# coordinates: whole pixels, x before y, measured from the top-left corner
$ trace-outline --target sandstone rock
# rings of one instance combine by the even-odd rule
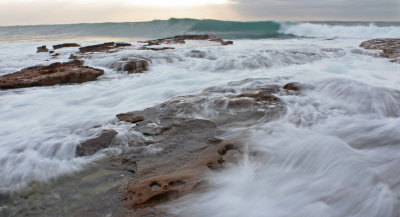
[[[61,84],[81,83],[94,80],[99,76],[103,75],[104,71],[99,69],[92,68],[87,66],[83,66],[81,61],[75,59],[74,61],[62,63],[58,62],[47,66],[37,66],[26,68],[20,71],[0,77],[0,88],[3,89],[19,88],[39,86],[51,86]]]
[[[111,130],[104,130],[98,135],[96,137],[83,142],[77,147],[76,154],[78,156],[84,156],[91,155],[102,149],[106,148],[110,146],[114,138],[114,137],[119,133],[114,130],[110,129]]]
[[[104,52],[115,48],[116,47],[114,42],[108,42],[106,43],[94,45],[83,47],[80,48],[80,53],[95,52]]]
[[[120,120],[131,120],[136,124],[131,128],[136,132],[142,133],[144,137],[149,138],[147,142],[132,144],[132,148],[125,150],[115,161],[114,166],[118,169],[127,169],[135,173],[130,182],[121,187],[123,200],[126,207],[135,210],[133,216],[140,216],[151,213],[162,213],[155,206],[166,201],[174,199],[193,192],[203,191],[209,188],[205,177],[230,164],[239,162],[243,153],[241,139],[246,137],[241,134],[231,139],[224,141],[218,138],[225,129],[233,127],[243,126],[243,127],[272,120],[284,113],[285,109],[276,94],[282,89],[276,85],[257,85],[253,88],[247,88],[240,93],[227,91],[231,87],[219,88],[209,88],[200,94],[173,98],[165,103],[140,111],[132,112],[118,115]],[[147,148],[150,143],[155,152],[149,152]],[[250,79],[243,81],[243,85],[254,81]],[[231,84],[235,86],[241,82]],[[199,116],[203,119],[193,118]],[[211,114],[207,115],[209,110]]]
[[[76,43],[63,43],[65,44],[61,44],[53,45],[53,48],[54,50],[68,47],[80,47],[80,45]]]
[[[112,68],[116,69],[118,71],[124,71],[129,73],[143,73],[144,71],[148,71],[149,67],[150,60],[144,59],[123,59],[112,65]]]
[[[40,47],[37,47],[37,53],[44,52],[48,52],[49,51],[47,47],[45,46],[47,45],[44,45]]]
[[[376,39],[365,41],[360,44],[360,47],[367,49],[379,50],[383,50],[380,56],[385,58],[389,58],[391,62],[400,62],[400,38],[388,38],[386,39]]]
[[[134,115],[134,113],[124,113],[122,114],[118,114],[117,117],[120,121],[130,122],[131,123],[135,123],[140,122],[144,120],[144,118],[139,116]]]

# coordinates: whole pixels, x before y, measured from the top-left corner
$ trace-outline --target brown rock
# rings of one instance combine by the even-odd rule
[[[146,59],[124,59],[112,65],[112,68],[114,68],[118,71],[124,71],[129,73],[143,73],[144,71],[148,71],[149,67],[149,63],[150,61]]]
[[[49,51],[46,46],[47,45],[44,45],[40,47],[37,47],[37,53],[44,52],[48,52]]]
[[[103,75],[104,71],[99,69],[92,68],[87,66],[83,66],[81,61],[75,59],[74,61],[62,63],[58,62],[47,66],[37,66],[26,68],[20,71],[0,77],[0,88],[3,89],[19,88],[39,86],[51,86],[61,84],[81,83],[94,80],[99,76]]]
[[[222,41],[221,44],[222,45],[226,46],[227,45],[232,45],[233,43],[233,41]]]
[[[288,83],[283,86],[283,89],[288,90],[295,91],[299,91],[301,88],[301,84],[296,82],[290,82],[292,83]]]
[[[106,43],[94,45],[83,47],[80,48],[80,53],[93,52],[104,52],[115,48],[115,43],[113,42],[108,42]]]
[[[227,153],[227,149],[235,147],[230,144],[221,144],[219,145],[213,146],[206,149],[195,159],[181,168],[174,172],[166,175],[161,175],[133,181],[127,185],[126,192],[124,195],[125,206],[132,208],[153,206],[165,201],[174,199],[195,191],[202,191],[207,187],[207,183],[203,177],[215,170],[217,170],[221,168],[224,161],[222,156]]]
[[[115,42],[115,46],[116,48],[121,47],[125,47],[132,46],[130,43],[120,42],[116,43]]]
[[[61,44],[53,45],[53,48],[54,50],[68,47],[80,47],[80,45],[76,43],[63,43],[65,44]]]
[[[385,39],[376,39],[365,41],[360,44],[360,47],[367,49],[379,50],[383,50],[379,57],[389,58],[391,62],[400,62],[400,38],[387,38]]]
[[[119,133],[114,130],[110,129],[111,130],[104,130],[98,135],[96,137],[83,142],[78,146],[77,145],[76,155],[79,156],[84,156],[91,155],[102,149],[106,148],[110,146],[114,138],[114,137]]]
[[[124,113],[122,114],[118,114],[117,117],[120,121],[130,122],[131,123],[135,123],[140,122],[144,120],[144,118],[139,116],[135,116],[134,113]]]

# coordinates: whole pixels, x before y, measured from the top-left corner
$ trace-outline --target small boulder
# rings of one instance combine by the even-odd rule
[[[123,121],[131,123],[135,123],[140,122],[144,120],[144,117],[134,115],[134,113],[125,113],[121,114],[118,114],[117,117],[120,121]]]
[[[37,53],[46,52],[48,52],[49,51],[47,47],[45,46],[47,45],[44,45],[40,47],[37,47]]]
[[[87,140],[83,142],[78,146],[77,145],[76,155],[79,156],[84,156],[91,155],[102,149],[109,147],[110,147],[114,138],[114,137],[119,133],[114,130],[110,129],[106,130],[104,130],[98,135],[94,138]]]

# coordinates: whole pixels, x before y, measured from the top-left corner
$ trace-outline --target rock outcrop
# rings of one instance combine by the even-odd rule
[[[62,63],[58,62],[47,66],[42,66],[42,65],[26,68],[18,72],[13,73],[5,75],[0,77],[0,89],[4,89],[21,88],[39,86],[51,86],[59,84],[64,84],[81,83],[94,80],[99,76],[103,75],[104,71],[99,69],[91,68],[93,67],[83,66],[82,62],[78,60]]]
[[[134,73],[144,73],[142,72],[149,70],[150,60],[146,59],[131,59],[125,58],[127,59],[123,59],[113,64],[112,67],[118,71],[121,71],[129,73],[127,74]]]
[[[382,52],[379,56],[390,59],[391,62],[395,62],[400,63],[400,38],[388,38],[386,39],[376,39],[365,41],[360,44],[360,47],[367,49],[376,50],[382,50]]]
[[[106,43],[94,45],[82,47],[78,50],[80,50],[80,53],[95,52],[106,52],[116,48],[131,46],[132,45],[128,43],[124,43],[106,42]]]
[[[206,40],[208,41],[220,43],[222,45],[229,45],[233,44],[233,41],[224,41],[221,39],[214,37],[216,36],[202,35],[179,35],[177,36],[171,37],[153,40],[144,41],[141,43],[147,43],[146,47],[147,46],[151,46],[165,44],[184,44],[186,43],[185,40]]]
[[[53,48],[54,50],[63,48],[72,47],[80,47],[80,45],[76,43],[65,43],[61,44],[53,45]]]
[[[206,89],[201,94],[174,98],[162,104],[144,110],[121,114],[117,116],[119,120],[134,124],[132,130],[141,134],[144,139],[133,141],[130,148],[126,148],[121,155],[114,159],[114,166],[119,169],[126,169],[134,173],[132,180],[121,188],[123,202],[128,209],[134,210],[133,216],[139,216],[156,213],[161,210],[153,209],[157,204],[191,193],[205,190],[209,187],[206,177],[233,163],[237,162],[242,152],[242,138],[246,138],[244,133],[225,139],[224,130],[240,127],[244,128],[272,120],[285,113],[285,108],[276,94],[283,90],[278,85],[260,85],[254,88],[245,88],[239,92],[233,91],[230,86],[223,88],[214,87]],[[252,82],[252,79],[243,81],[243,83]]]
[[[47,45],[44,45],[40,47],[37,47],[37,53],[46,52],[48,52],[49,51],[47,47],[45,46]]]

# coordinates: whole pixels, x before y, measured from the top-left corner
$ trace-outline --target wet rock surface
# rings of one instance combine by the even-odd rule
[[[222,45],[229,45],[233,44],[233,41],[224,41],[214,36],[206,35],[179,35],[177,36],[159,39],[154,40],[144,41],[141,43],[147,43],[146,47],[147,46],[151,46],[165,44],[184,44],[186,43],[185,40],[206,40],[208,41],[220,43]]]
[[[123,47],[131,46],[131,44],[127,43],[120,43],[110,42],[106,42],[106,43],[81,47],[79,50],[80,53],[95,52],[106,52],[116,48]]]
[[[360,48],[361,47],[365,49],[376,50],[382,50],[382,52],[379,57],[389,58],[391,62],[395,62],[400,63],[400,38],[388,38],[386,39],[376,39],[365,41],[360,44]]]
[[[72,61],[63,63],[59,62],[46,66],[37,66],[26,68],[20,71],[0,77],[0,89],[4,89],[21,88],[39,86],[51,86],[59,84],[64,84],[81,83],[96,80],[99,76],[103,75],[104,71],[83,65],[82,61],[76,60]]]
[[[123,59],[113,64],[112,67],[113,68],[120,72],[123,71],[123,72],[127,72],[128,74],[135,73],[142,73],[146,71],[148,71],[149,67],[151,61],[147,59]]]
[[[76,154],[78,156],[82,156],[91,155],[97,152],[97,151],[111,146],[114,137],[119,133],[114,130],[110,129],[108,130],[104,130],[98,135],[96,137],[83,142],[77,147]]]
[[[53,45],[53,48],[54,50],[63,48],[74,47],[80,47],[80,45],[76,43],[65,43],[61,44]]]
[[[46,52],[48,52],[49,51],[47,47],[45,46],[47,45],[44,45],[40,47],[37,47],[37,53]]]
[[[173,98],[165,103],[143,110],[121,114],[117,116],[120,121],[133,123],[131,130],[140,133],[144,139],[134,141],[129,146],[125,148],[122,154],[114,158],[113,163],[114,168],[130,171],[134,174],[131,181],[121,187],[121,197],[125,206],[129,211],[129,216],[144,216],[148,215],[161,216],[166,214],[155,206],[193,192],[205,191],[209,188],[206,177],[218,171],[227,165],[238,162],[243,151],[243,131],[234,136],[225,136],[226,130],[238,127],[247,127],[261,124],[279,117],[285,113],[285,108],[277,94],[284,90],[276,85],[253,85],[253,88],[246,88],[239,90],[234,90],[230,86],[221,88],[217,87],[205,89],[201,94]],[[255,81],[250,79],[236,83],[231,83],[232,86]]]

